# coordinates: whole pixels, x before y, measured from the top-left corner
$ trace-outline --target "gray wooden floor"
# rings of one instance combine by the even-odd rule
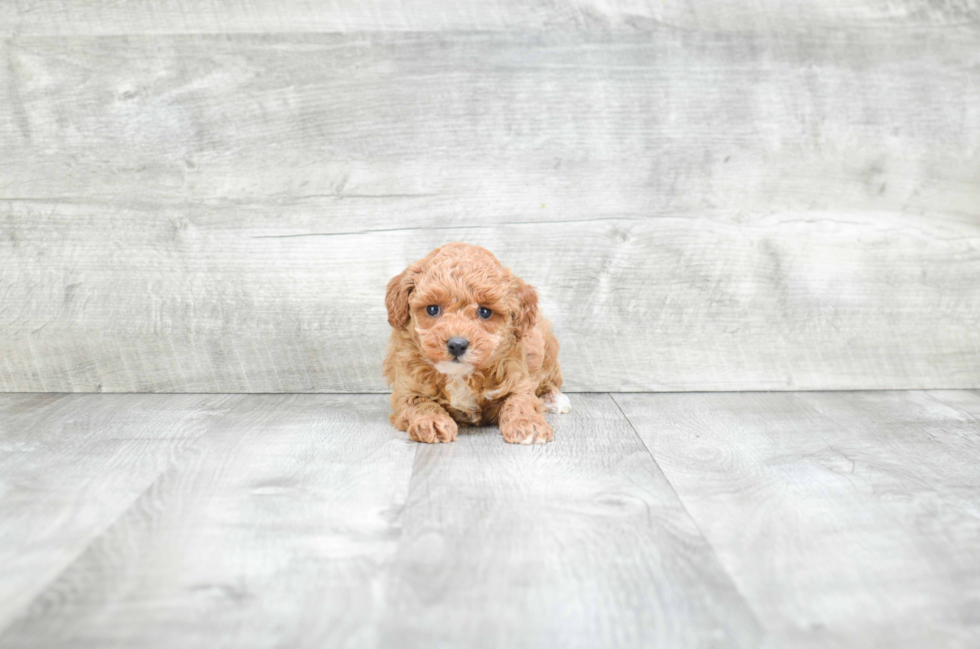
[[[533,448],[505,445],[493,429],[471,429],[452,445],[418,446],[389,426],[384,395],[0,395],[0,647],[446,647],[943,646],[980,646],[980,393],[964,391],[914,392],[611,394],[572,394],[572,414],[555,418],[556,442]]]

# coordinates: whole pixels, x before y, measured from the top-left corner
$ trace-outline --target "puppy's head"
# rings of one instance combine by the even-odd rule
[[[534,289],[501,265],[490,252],[482,248],[460,243],[452,243],[436,249],[423,259],[414,263],[388,283],[386,301],[389,323],[393,328],[406,330],[425,359],[443,374],[463,375],[491,363],[500,351],[513,344],[534,327],[537,316],[537,296]]]

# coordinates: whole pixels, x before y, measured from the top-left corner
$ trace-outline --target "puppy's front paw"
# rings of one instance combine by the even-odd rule
[[[416,418],[409,425],[407,431],[412,440],[425,443],[448,443],[456,440],[458,429],[456,422],[446,414],[431,415],[427,414]]]
[[[522,418],[514,421],[509,421],[500,425],[501,432],[505,441],[511,443],[528,445],[533,444],[542,444],[552,441],[554,434],[550,425],[542,418]]]

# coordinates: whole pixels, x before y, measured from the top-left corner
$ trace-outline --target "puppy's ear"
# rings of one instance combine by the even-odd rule
[[[514,276],[513,280],[515,293],[517,298],[517,310],[512,314],[515,330],[515,335],[518,340],[531,331],[536,324],[538,309],[538,297],[535,289],[518,277]]]
[[[385,299],[388,315],[388,322],[393,328],[400,329],[406,328],[410,320],[409,296],[414,287],[414,278],[415,274],[411,266],[404,271],[390,280],[387,286],[386,301]]]

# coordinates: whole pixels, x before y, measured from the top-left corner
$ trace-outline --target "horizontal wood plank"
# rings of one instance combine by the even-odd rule
[[[0,341],[0,385],[4,390],[301,392],[308,391],[383,391],[380,364],[389,331],[383,305],[385,281],[432,247],[456,239],[487,246],[542,292],[542,312],[555,323],[569,392],[592,389],[643,390],[817,389],[973,386],[980,383],[980,227],[906,217],[842,220],[808,213],[753,219],[619,219],[569,223],[305,236],[267,237],[270,228],[229,221],[193,224],[175,232],[167,217],[105,232],[82,221],[66,222],[55,247],[42,231],[23,226],[14,264],[5,265],[7,299]]]
[[[975,646],[980,640],[980,628],[976,615],[980,602],[980,523],[977,505],[980,500],[980,418],[946,402],[948,393],[850,393],[634,395],[615,396],[731,576],[772,637],[773,646]],[[977,411],[980,398],[959,392],[951,398]]]
[[[939,27],[975,29],[980,21],[980,9],[974,1],[934,3],[916,0],[842,2],[838,0],[804,1],[767,0],[747,3],[736,0],[464,0],[449,3],[426,0],[212,0],[204,3],[191,0],[142,0],[136,3],[105,0],[22,0],[0,4],[0,35],[61,35],[193,33],[408,31],[572,29],[645,31],[666,26],[688,30],[735,31],[806,31],[860,27],[879,30]]]
[[[555,442],[531,448],[506,445],[495,428],[465,429],[452,445],[421,446],[419,450],[402,524],[402,541],[391,573],[388,614],[383,617],[383,646],[414,647],[723,647],[758,646],[759,625],[728,580],[651,457],[608,395],[577,395],[570,414],[553,417]]]
[[[375,646],[385,579],[398,539],[397,520],[407,492],[416,447],[387,424],[385,398],[348,395],[252,395],[189,449],[0,634],[2,647],[274,647]]]
[[[173,463],[242,397],[219,395],[24,395],[0,395],[0,561],[3,577],[0,581],[0,630],[12,620],[132,504]]]
[[[560,335],[569,390],[807,389],[973,387],[980,385],[980,252],[980,84],[969,83],[980,61],[976,37],[958,32],[849,30],[822,34],[693,33],[663,28],[651,34],[532,33],[16,38],[3,41],[9,63],[0,70],[0,161],[0,389],[8,391],[382,391],[379,365],[387,335],[381,295],[387,279],[434,246],[457,239],[485,245],[542,291],[544,310]]]
[[[954,33],[838,33],[823,35],[692,34],[664,29],[652,35],[552,33],[537,34],[192,36],[6,39],[7,66],[0,68],[0,101],[12,109],[0,113],[0,150],[4,164],[0,199],[93,204],[99,209],[128,206],[238,208],[271,218],[284,209],[314,219],[321,210],[349,215],[335,231],[353,224],[391,228],[419,226],[418,213],[430,214],[430,222],[487,222],[658,215],[750,214],[802,209],[975,217],[980,173],[980,85],[970,82],[980,61],[976,36]]]

